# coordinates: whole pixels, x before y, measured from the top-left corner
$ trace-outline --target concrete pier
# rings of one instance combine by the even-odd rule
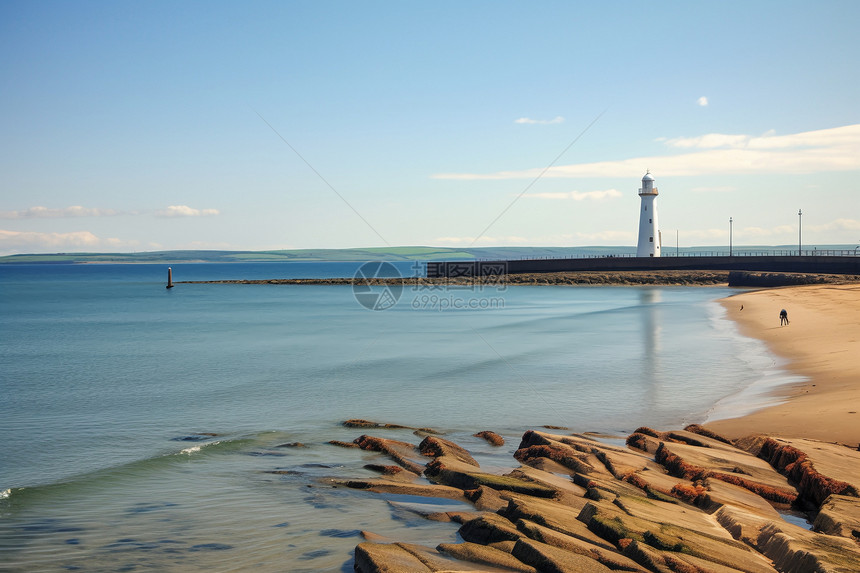
[[[499,274],[542,273],[580,271],[647,271],[670,270],[715,270],[834,274],[860,274],[860,256],[792,256],[765,255],[757,256],[610,257],[565,259],[540,259],[518,260],[427,262],[427,277],[485,276]]]

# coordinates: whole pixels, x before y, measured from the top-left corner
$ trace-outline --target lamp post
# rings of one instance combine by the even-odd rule
[[[799,224],[799,256],[802,256],[802,210],[800,209],[798,210]]]
[[[732,245],[733,225],[733,219],[731,216],[729,221],[730,225],[730,233],[729,252],[729,256],[731,257],[733,253]]]

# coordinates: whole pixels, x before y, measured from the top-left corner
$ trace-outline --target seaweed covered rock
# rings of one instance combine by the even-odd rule
[[[403,543],[384,544],[367,542],[358,545],[355,550],[355,558],[354,569],[356,573],[388,573],[407,572],[411,573],[438,572],[444,571],[452,573],[459,572],[485,572],[486,568],[466,562],[454,560],[435,549],[419,545]]]
[[[478,437],[484,439],[491,445],[499,447],[505,444],[504,438],[500,435],[494,432],[485,430],[474,434],[474,437]]]
[[[526,573],[538,573],[537,569],[524,563],[509,553],[491,546],[466,541],[462,543],[454,544],[448,543],[440,544],[436,549],[442,552],[460,560],[478,564],[501,568],[505,570]]]
[[[421,474],[424,468],[423,466],[412,459],[419,457],[415,446],[406,442],[382,438],[375,437],[367,435],[362,435],[354,441],[361,449],[383,453],[387,455],[405,469],[417,474]]]
[[[483,486],[498,490],[525,493],[540,497],[552,497],[556,494],[556,490],[541,484],[512,476],[502,476],[474,470],[465,465],[457,466],[446,465],[438,459],[428,464],[424,474],[433,481],[465,490],[473,490]]]
[[[656,461],[664,466],[671,475],[690,480],[716,479],[742,487],[751,491],[773,503],[782,506],[789,506],[797,499],[797,492],[784,477],[773,471],[771,467],[745,452],[732,448],[721,448],[717,450],[706,447],[700,447],[679,443],[668,443],[662,442],[655,455]]]
[[[825,444],[811,440],[766,438],[761,445],[758,455],[796,484],[802,498],[817,508],[832,494],[843,495],[860,498],[860,452],[833,444]]]
[[[418,449],[422,455],[437,458],[445,457],[454,459],[462,463],[479,468],[479,465],[467,450],[452,442],[436,436],[426,436],[419,445]]]

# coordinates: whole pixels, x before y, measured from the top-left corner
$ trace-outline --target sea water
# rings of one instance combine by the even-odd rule
[[[524,430],[548,425],[624,436],[640,425],[673,429],[761,404],[760,386],[791,381],[760,342],[741,337],[716,300],[734,293],[729,288],[508,286],[500,285],[442,288],[406,287],[379,310],[369,310],[350,285],[184,284],[165,290],[166,265],[2,265],[0,277],[0,571],[69,570],[352,571],[352,551],[362,530],[431,546],[456,540],[457,525],[427,521],[417,514],[429,507],[455,509],[453,502],[377,495],[325,485],[324,477],[373,477],[366,463],[391,463],[377,454],[330,445],[330,440],[351,441],[364,432],[416,443],[421,439],[409,430],[359,430],[342,427],[342,420],[358,418],[434,429],[471,450],[486,470],[502,473],[516,466],[512,455]],[[174,280],[353,276],[359,263],[174,264]],[[504,435],[507,445],[497,449],[471,435],[485,429]],[[404,276],[422,272],[410,263],[395,265]]]

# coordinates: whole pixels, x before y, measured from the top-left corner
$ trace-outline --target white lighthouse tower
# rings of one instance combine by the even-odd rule
[[[637,253],[637,257],[661,257],[661,238],[658,225],[657,211],[655,201],[659,191],[654,184],[654,177],[647,171],[642,180],[642,188],[638,189],[641,201]]]

